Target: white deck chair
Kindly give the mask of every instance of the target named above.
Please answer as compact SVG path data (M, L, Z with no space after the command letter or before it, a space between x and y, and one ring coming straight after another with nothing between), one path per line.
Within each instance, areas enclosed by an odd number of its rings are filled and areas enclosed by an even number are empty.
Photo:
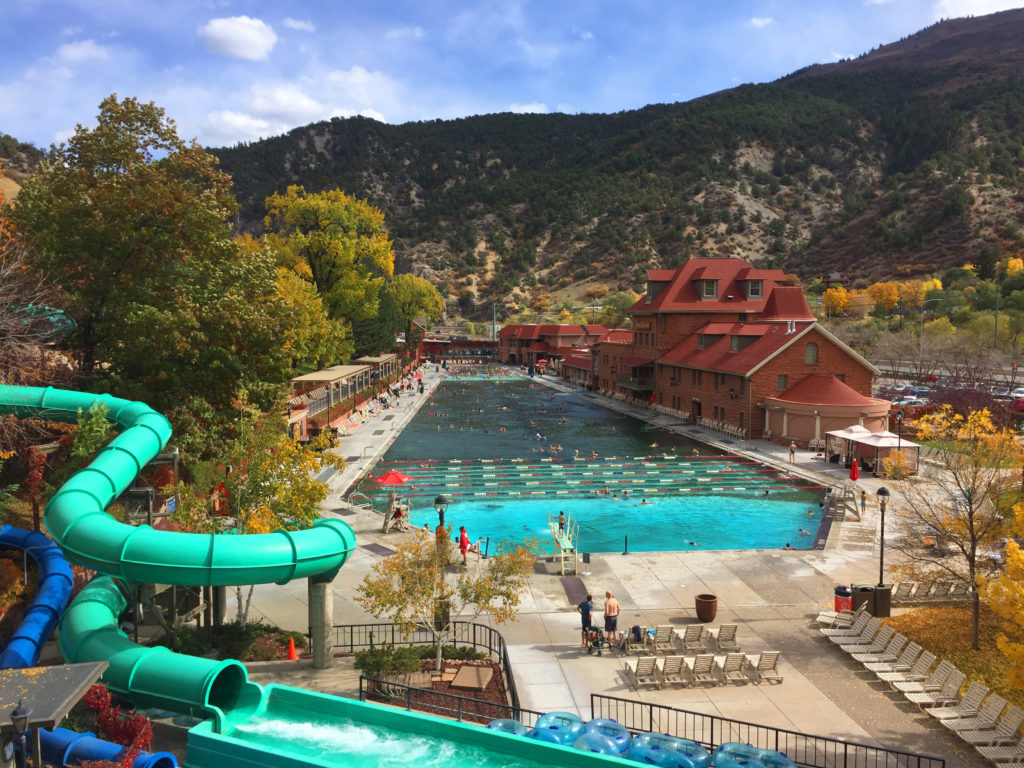
M888 661L895 662L899 657L901 652L908 641L908 638L902 634L894 633L885 648L878 652L867 651L862 653L856 653L852 655L853 659L861 663L874 663Z
M722 665L715 661L715 674L723 681L728 681L736 683L746 683L750 682L750 678L743 665L747 658L743 653L737 652L731 652L726 655Z
M942 720L957 718L968 718L976 716L981 709L983 701L990 691L988 687L974 680L969 687L962 698L958 701L947 702L941 705L928 707L924 710L932 717Z
M715 675L714 668L714 656L711 654L699 654L693 659L693 663L690 669L693 679L695 683L704 684L719 685L720 679Z
M928 651L923 651L908 671L903 671L881 672L875 674L881 681L890 683L910 681L918 681L925 680L928 676L932 665L936 659L936 655Z
M932 692L905 693L907 700L917 705L922 709L929 706L940 706L946 704L958 702L960 698L960 690L967 677L962 671L957 670L947 677L940 690Z
M988 728L994 728L1007 704L1007 700L998 694L991 694L986 701L976 716L945 719L940 720L941 725L954 731L967 730L984 730Z
M859 634L852 636L829 636L829 640L836 645L866 644L869 645L882 626L880 619L872 617L863 626Z
M910 642L894 662L874 661L865 664L865 669L873 673L892 672L904 672L909 670L922 651L922 647L917 642Z
M782 683L783 677L777 669L777 663L780 655L780 651L765 651L759 655L756 663L752 662L748 657L747 661L746 672L753 682L759 684L764 681L777 682Z
M833 609L828 609L820 611L815 620L819 627L829 627L838 629L847 628L851 626L858 616L867 612L868 605L865 601L855 611L847 610L837 611Z
M658 669L656 657L649 656L636 659L635 664L630 661L625 661L625 669L626 677L635 689L639 690L641 686L661 688L661 673Z
M673 639L674 629L672 625L657 625L654 636L649 640L649 646L655 653L662 652L670 653L673 649Z
M1018 764L1024 761L1024 735L1014 744L1007 744L996 746L977 746L976 751L987 759L998 764Z
M938 691L942 688L948 677L957 671L955 666L947 660L942 660L926 679L914 681L896 681L891 684L894 689L902 693Z
M693 685L694 682L692 673L683 656L678 655L664 657L661 669L661 676L663 684L673 683L688 687Z
M704 629L704 624L694 624L686 626L682 634L675 632L673 638L674 645L677 651L684 653L698 653L708 651Z
M738 652L741 650L736 640L738 628L738 624L724 624L716 631L712 630L708 630L707 634L709 638L709 648L719 654L733 652Z
M851 638L857 637L861 632L867 623L873 618L870 613L866 611L862 611L848 626L838 627L825 627L820 629L821 633L830 639L834 637Z
M881 653L885 648L890 640L895 634L894 628L888 625L883 625L879 631L868 643L844 644L840 646L841 650L850 654L866 654Z
M958 730L957 735L966 742L975 746L999 746L1013 744L1019 737L1019 730L1024 721L1024 710L1016 706L1009 706L1003 716L993 728L965 730Z

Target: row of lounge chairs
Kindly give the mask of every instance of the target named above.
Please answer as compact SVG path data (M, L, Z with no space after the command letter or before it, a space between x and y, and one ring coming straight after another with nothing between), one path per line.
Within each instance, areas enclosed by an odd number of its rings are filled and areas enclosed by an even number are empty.
M738 624L723 624L717 629L707 628L702 624L690 624L681 633L672 625L657 625L653 635L644 633L639 643L632 636L627 635L624 649L627 653L654 654L718 653L739 652L740 647L736 640Z
M1024 722L1024 709L1010 705L1005 699L977 681L972 682L962 696L961 691L967 676L947 660L938 661L936 656L864 611L857 614L848 626L826 626L821 629L823 635L891 687L973 747L984 757L995 762L1024 762L1024 735L1020 730Z
M892 594L893 603L914 604L937 602L956 602L968 600L971 594L971 586L965 582L936 580L920 582L901 582L895 585Z
M696 420L697 425L710 430L719 432L739 438L744 439L746 435L746 429L720 420L703 417L698 417Z
M740 652L727 653L721 660L713 654L699 654L691 658L680 655L671 655L660 659L652 655L626 662L625 675L635 690L643 687L661 688L668 684L690 687L697 685L721 685L728 682L745 684L749 682L760 683L765 681L782 683L783 678L777 668L779 651L765 651L753 658Z

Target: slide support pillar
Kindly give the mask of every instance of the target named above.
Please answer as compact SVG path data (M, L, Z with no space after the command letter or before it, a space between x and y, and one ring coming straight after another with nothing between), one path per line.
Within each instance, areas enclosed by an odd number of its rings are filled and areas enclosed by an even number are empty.
M314 578L308 578L308 587L309 625L311 629L311 641L314 669L327 669L333 665L333 640L332 636L333 624L333 581L319 581Z

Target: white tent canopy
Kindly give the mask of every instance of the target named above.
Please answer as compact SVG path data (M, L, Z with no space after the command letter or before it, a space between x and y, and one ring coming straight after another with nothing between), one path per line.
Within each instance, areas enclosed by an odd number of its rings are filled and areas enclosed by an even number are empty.
M876 475L880 472L882 460L895 451L903 452L908 469L912 472L918 471L919 445L888 431L873 433L858 424L841 430L830 431L825 433L831 438L826 449L826 459L835 463L841 459L848 467L853 459L857 459L864 469L874 471ZM839 443L839 439L847 441L845 446Z

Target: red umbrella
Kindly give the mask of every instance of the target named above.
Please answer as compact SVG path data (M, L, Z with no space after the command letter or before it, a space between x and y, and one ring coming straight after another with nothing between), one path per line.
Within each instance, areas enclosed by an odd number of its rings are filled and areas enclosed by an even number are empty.
M852 462L849 476L852 481L858 481L860 476L857 461L857 460L853 458Z
M421 373L418 373L414 374L413 378L417 379L421 379L423 378L423 374Z
M401 485L410 481L412 477L399 472L395 470L391 470L381 476L373 479L373 481L381 485Z

